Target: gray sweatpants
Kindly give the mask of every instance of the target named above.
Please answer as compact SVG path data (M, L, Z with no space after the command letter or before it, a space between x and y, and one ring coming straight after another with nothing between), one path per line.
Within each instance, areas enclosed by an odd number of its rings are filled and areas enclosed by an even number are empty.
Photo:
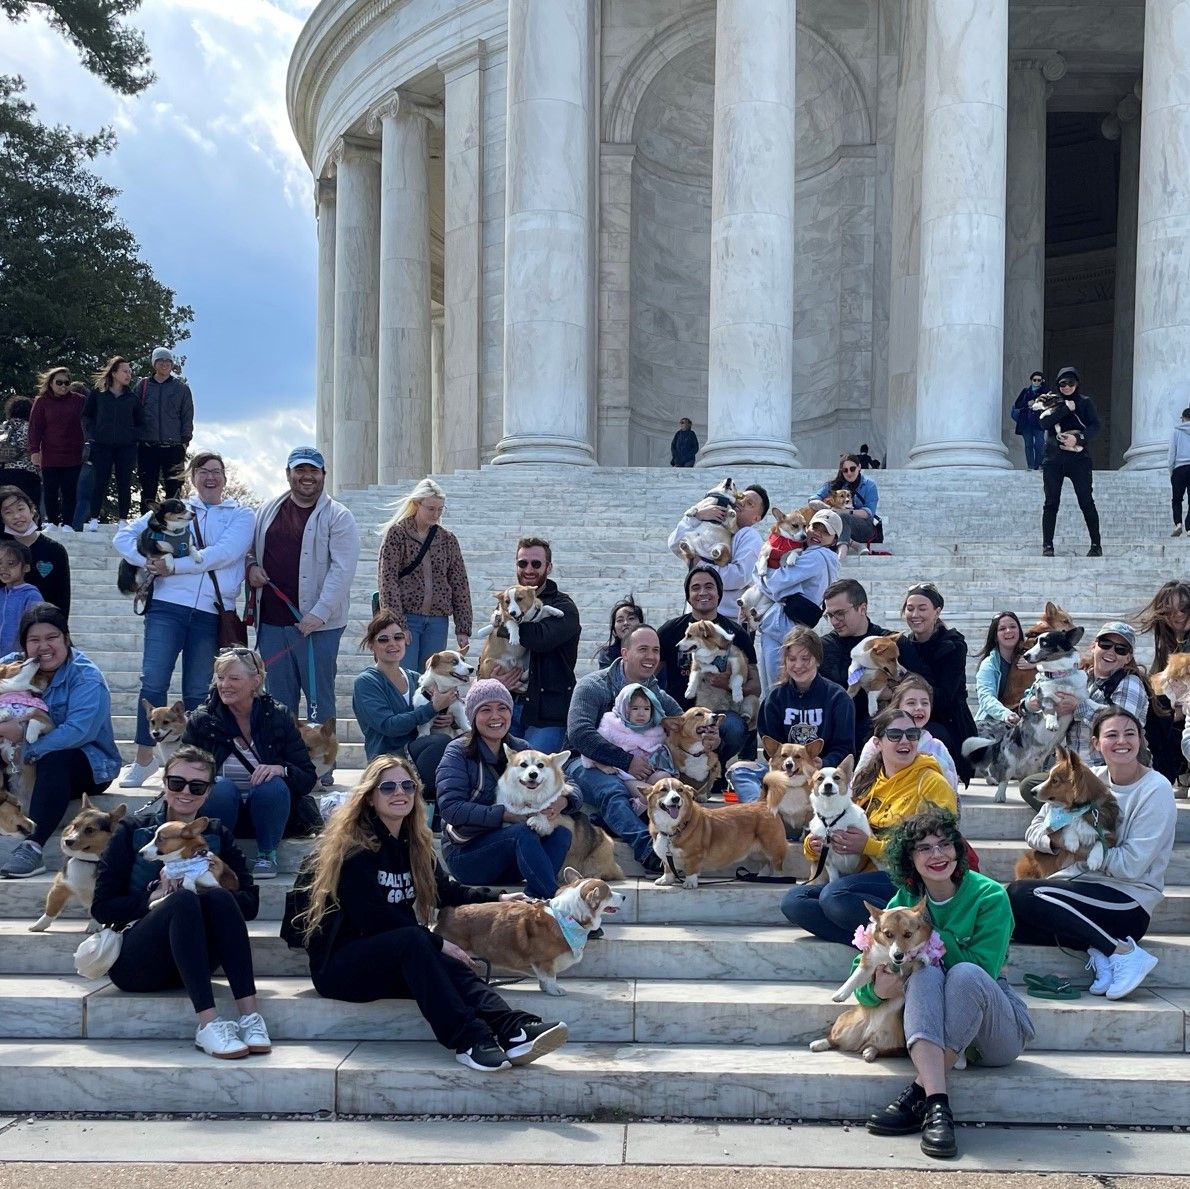
M1009 987L1005 980L993 980L979 965L961 961L946 972L939 966L929 966L912 973L905 986L904 1028L909 1049L917 1040L925 1040L960 1054L974 1044L979 1054L979 1063L988 1066L1003 1066L1011 1063L1034 1037L1034 1029L1025 1003Z

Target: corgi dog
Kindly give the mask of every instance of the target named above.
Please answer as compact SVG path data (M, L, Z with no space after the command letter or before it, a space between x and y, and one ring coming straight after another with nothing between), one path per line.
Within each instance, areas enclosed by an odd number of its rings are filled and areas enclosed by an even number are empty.
M653 785L648 793L648 820L654 850L666 869L655 882L657 886L671 886L679 882L687 889L696 889L702 869L721 869L735 864L758 852L764 855L773 871L779 871L783 865L788 847L781 819L765 801L727 805L712 810L696 802L693 790L675 778L666 778Z
M787 838L799 838L812 817L810 791L814 777L821 765L819 757L824 745L822 739L816 739L807 744L782 743L770 736L762 736L761 741L764 755L769 759L769 770L762 778L762 798L783 822Z
M7 790L0 790L0 835L26 838L30 837L36 828L35 823L24 812L18 797Z
M851 651L851 662L848 673L848 695L854 697L862 689L867 695L869 716L874 718L883 706L891 702L892 691L907 672L899 662L898 631L862 639Z
M1075 752L1059 746L1057 750L1058 759L1046 780L1035 789L1035 794L1042 805L1043 820L1052 854L1030 849L1016 863L1014 873L1016 879L1046 879L1076 862L1083 861L1089 871L1099 871L1103 866L1106 848L1113 846L1119 819L1119 805L1107 784L1096 776Z
M295 720L299 734L307 749L319 780L327 773L334 771L339 750L339 743L337 737L337 719L332 717L320 724L302 722Z
M522 585L515 585L494 595L497 605L490 625L486 625L477 632L475 638L484 640L478 664L478 677L487 678L499 673L506 674L514 669L527 670L529 651L521 645L519 634L520 625L537 621L544 618L563 617L564 612L541 601L535 588ZM528 684L523 680L517 692L524 692Z
M40 662L34 658L0 665L0 721L17 721L25 724L24 742L33 742L53 728L54 724L40 695L49 683L50 675L40 673ZM0 758L4 763L3 783L5 788L20 797L31 796L33 780L32 765L24 762L22 745L8 740L0 740Z
M615 858L614 841L606 831L593 823L585 812L558 815L557 824L571 831L571 844L562 866L590 873L591 877L606 880L622 880L626 876Z
M821 501L812 501L810 506L815 509L824 506L840 513L851 513L854 509L853 491L846 487L830 489Z
M182 499L170 498L161 501L153 507L145 527L137 538L137 549L144 558L163 558L168 574L173 572L175 559L189 556L201 565L203 554L191 538L191 525L195 518L195 511ZM135 610L145 600L152 585L153 577L143 568L121 559L118 569L117 586L120 593L133 596Z
M678 774L694 789L697 801L706 801L722 773L720 761L716 752L706 747L705 736L721 724L725 715L713 713L699 705L680 714L663 718L660 724L666 736L666 743Z
M927 898L923 896L915 906L885 909L863 902L870 914L870 924L857 930L855 944L861 951L861 959L850 976L832 996L833 1002L842 1003L859 987L871 982L878 968L884 965L906 976L920 968L941 963L945 948L941 938L934 930L927 911ZM810 1051L821 1052L830 1049L861 1053L865 1061L871 1062L882 1056L905 1055L906 1041L903 1024L903 990L873 1007L857 1005L836 1018L828 1036L810 1043Z
M809 834L822 840L818 869L825 869L828 881L856 873L867 864L864 854L841 854L830 847L830 839L833 832L855 827L870 837L872 832L866 814L853 800L850 791L850 783L853 773L853 758L849 755L836 767L825 767L814 773L811 786L810 801L813 813L809 826Z
M109 813L96 808L84 792L80 811L61 834L61 847L65 857L65 867L56 874L46 898L44 913L28 930L36 932L46 931L73 898L89 913L94 895L98 862L113 834L116 826L127 814L127 806L122 803ZM99 927L94 921L88 923L88 933Z
M239 882L234 872L217 856L210 852L203 834L209 824L209 817L199 817L190 823L167 821L158 827L152 839L139 852L146 860L163 862L162 878L169 880L180 880L184 889L196 892L202 889L224 888L233 892L239 890Z
M696 527L683 535L676 543L675 548L689 566L704 560L716 565L726 565L731 559L732 539L738 527L736 507L740 497L731 478L727 478L710 491L702 501L687 511L686 516L691 518L699 511L712 508L722 508L726 514L721 522L700 521Z
M155 744L154 750L156 759L164 768L180 745L187 723L187 713L183 702L179 700L169 706L155 707L145 698L141 698L141 704L145 712L149 730Z
M757 720L760 702L756 695L744 695L743 688L748 675L748 662L742 650L735 644L733 634L712 620L693 620L687 627L683 637L676 645L677 654L690 656L690 671L685 693L686 698L712 711L735 710L750 728ZM729 682L729 691L717 688L703 679L712 674L727 675Z
M770 510L775 524L757 558L756 573L762 575L769 570L794 564L807 544L809 520L808 509L796 509L787 514L775 506ZM763 591L758 582L753 581L737 599L738 621L750 631L755 632L759 627L761 619L773 604L773 600Z
M1049 731L1058 731L1061 736L1066 732L1060 729L1060 721L1054 706L1054 695L1059 692L1069 692L1082 701L1087 696L1088 684L1086 672L1080 668L1076 646L1084 633L1081 627L1066 630L1046 630L1022 656L1036 667L1044 727Z
M588 936L601 927L603 916L616 914L625 899L602 879L583 877L578 870L568 866L562 874L563 884L549 901L507 901L442 908L434 931L471 954L500 967L535 974L542 992L555 996L567 994L556 976L581 961Z
M515 751L505 744L504 749L507 765L497 784L495 802L513 813L527 815L526 825L541 837L550 835L559 823L546 817L541 811L561 797L566 797L570 791L563 769L571 754L567 751L549 754L530 749Z
M1067 612L1053 601L1047 601L1040 617L1035 623L1025 630L1023 643L1027 646L1033 645L1044 632L1050 630L1070 631L1077 626ZM1014 666L1010 673L1001 699L1006 706L1016 707L1032 684L1036 673L1032 667L1022 668Z
M1155 692L1166 697L1173 707L1182 709L1184 714L1190 714L1190 653L1176 653L1170 656L1163 670L1152 675L1151 682Z
M458 691L458 698L450 704L448 711L454 724L443 732L455 738L471 729L463 707L467 689L475 673L475 666L468 664L461 652L454 650L444 650L429 657L413 698L414 707L423 706L431 702L433 695L452 689ZM418 735L426 735L433 729L431 720L419 726Z

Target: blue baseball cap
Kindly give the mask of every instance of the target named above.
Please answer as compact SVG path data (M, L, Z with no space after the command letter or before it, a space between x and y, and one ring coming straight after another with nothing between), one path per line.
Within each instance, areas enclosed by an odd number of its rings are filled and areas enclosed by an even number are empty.
M321 452L313 446L299 446L290 451L287 461L287 470L303 464L316 466L324 471L326 470L325 460Z

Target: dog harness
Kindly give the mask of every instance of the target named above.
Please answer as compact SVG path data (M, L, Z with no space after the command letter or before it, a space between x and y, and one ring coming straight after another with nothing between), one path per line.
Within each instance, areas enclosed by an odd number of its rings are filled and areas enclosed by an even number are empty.
M168 879L173 880L197 879L208 872L210 868L209 853L205 853L186 859L167 861L163 863L163 876Z
M768 539L769 550L768 559L768 568L775 569L780 567L782 558L786 553L803 548L803 544L786 537L778 532L772 532Z
M816 820L821 821L828 835L823 841L823 845L819 853L816 869L810 879L811 884L818 879L824 868L829 846L829 832L845 815L847 811L846 807L829 822L815 815Z
M588 939L588 931L580 922L556 909L552 903L545 904L545 909L556 921L568 946L576 959L581 958Z

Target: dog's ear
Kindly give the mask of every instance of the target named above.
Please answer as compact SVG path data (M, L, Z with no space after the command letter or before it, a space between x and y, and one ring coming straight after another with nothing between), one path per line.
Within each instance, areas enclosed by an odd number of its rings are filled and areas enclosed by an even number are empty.
M148 699L141 697L141 704L144 709L147 717L156 709Z
M186 715L186 708L184 702L179 699L170 707L171 713Z
M1085 630L1083 627L1079 626L1070 630L1069 634L1070 646L1073 648L1080 641L1084 634Z
M766 757L771 759L780 749L782 745L779 741L767 735L762 735L761 740L764 753Z
M562 881L567 884L574 883L582 880L583 876L578 870L573 867L567 866L562 873Z
M916 905L913 906L913 911L920 915L926 915L928 907L928 896L923 894L923 895Z
M512 749L504 742L503 748L506 758L509 763L515 762L516 758L520 753Z
M816 738L805 745L806 754L813 760L818 760L825 744L824 740L820 738Z
M85 811L93 809L94 805L85 791L81 797L80 811Z
M121 803L114 809L109 814L110 823L113 827L126 816L128 809L127 804Z
M572 753L568 749L560 752L552 754L549 758L549 763L560 771L568 761Z
M853 773L854 763L853 756L849 754L836 766L836 770L843 775L845 780L850 781Z
M1047 620L1053 621L1062 618L1063 614L1062 610L1054 601L1047 601L1044 608L1043 617Z
M871 919L874 923L878 921L881 914L884 910L864 900L863 905L868 912Z
M781 511L777 506L773 505L770 510L770 513L774 521L779 524L784 519L786 514Z
M680 730L684 724L684 715L670 715L662 718L659 725L662 727L663 731L667 734Z
M205 831L209 825L210 819L205 816L196 818L185 826L181 832L184 836L201 836Z
M900 636L900 632L896 630L884 632L884 638L890 640L897 641Z

